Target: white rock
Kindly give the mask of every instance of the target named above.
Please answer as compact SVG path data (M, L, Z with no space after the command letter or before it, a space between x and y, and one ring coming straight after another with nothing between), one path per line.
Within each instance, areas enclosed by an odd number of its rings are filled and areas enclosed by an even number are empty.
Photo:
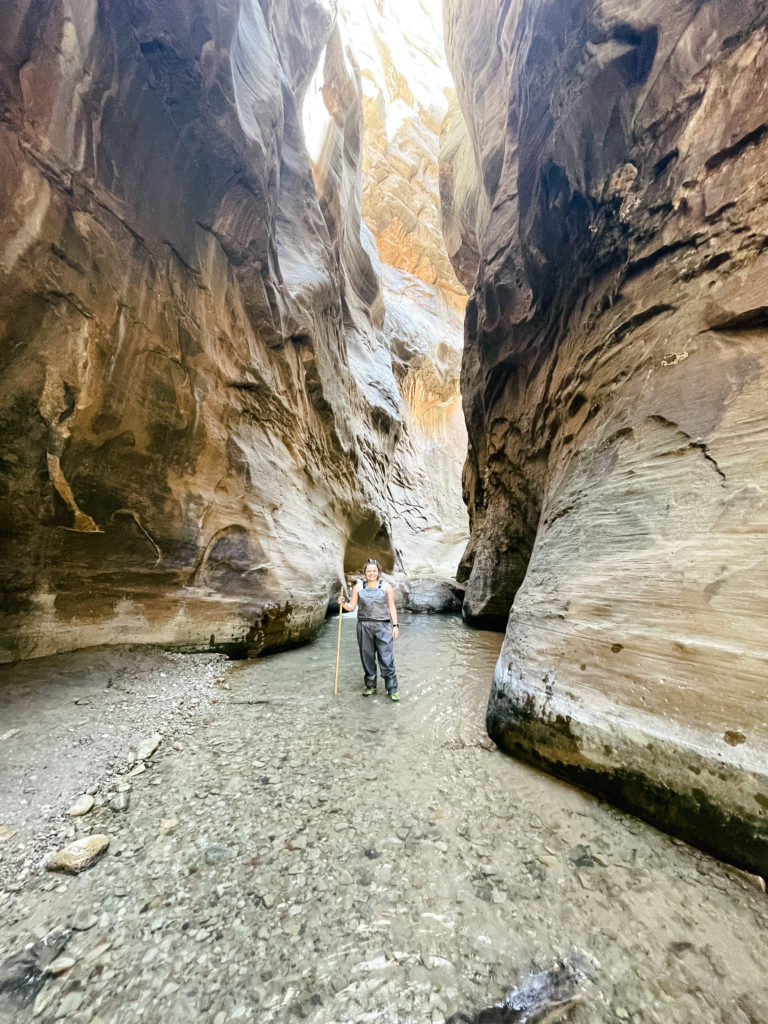
M75 960L70 956L62 955L53 960L46 968L47 973L54 976L60 975L71 969L75 965Z
M33 1016L37 1017L46 1009L58 992L55 988L48 986L39 993L35 1001L33 1008Z
M95 801L93 795L85 794L77 798L73 805L69 809L68 814L71 816L82 816L86 814L93 808Z
M142 761L151 757L161 743L162 738L159 733L155 733L150 736L143 739L137 744L136 751L136 757L138 761Z

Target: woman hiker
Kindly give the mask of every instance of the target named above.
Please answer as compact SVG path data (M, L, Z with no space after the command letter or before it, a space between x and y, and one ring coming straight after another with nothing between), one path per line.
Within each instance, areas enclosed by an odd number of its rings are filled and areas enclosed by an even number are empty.
M376 657L384 680L388 696L393 701L400 700L394 663L393 640L399 636L398 616L395 605L393 588L381 578L378 561L370 558L364 565L365 583L356 583L349 602L338 601L345 611L352 611L359 605L357 624L357 637L364 674L364 696L376 695L377 680Z

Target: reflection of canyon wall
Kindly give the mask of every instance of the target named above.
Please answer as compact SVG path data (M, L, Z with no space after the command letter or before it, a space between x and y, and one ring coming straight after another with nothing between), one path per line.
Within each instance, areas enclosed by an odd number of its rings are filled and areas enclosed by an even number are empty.
M402 431L402 402L390 355L374 250L361 223L360 177L362 118L359 73L344 53L329 4L314 0L149 3L63 3L15 5L0 42L0 234L2 369L0 388L0 529L3 582L2 659L103 642L245 643L255 650L308 637L321 620L343 561L356 565L371 550L394 565L387 487ZM301 104L317 61L323 63L325 105L333 117L315 179L300 125Z
M509 619L489 707L489 731L505 747L585 783L740 863L768 871L768 728L765 707L768 631L765 603L768 574L768 426L765 397L768 380L768 205L768 15L763 4L645 3L633 6L549 0L512 5L446 0L448 48L467 128L456 115L445 125L442 176L447 243L465 283L480 264L467 312L463 381L471 451L465 480L471 523L465 614L481 624Z

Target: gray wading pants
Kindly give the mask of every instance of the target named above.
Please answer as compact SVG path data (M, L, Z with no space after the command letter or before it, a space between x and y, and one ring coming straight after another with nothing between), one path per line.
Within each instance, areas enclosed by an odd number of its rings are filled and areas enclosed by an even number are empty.
M397 692L398 686L394 663L393 638L393 627L389 621L357 620L357 636L364 673L365 688L376 688L377 680L376 657L378 656L379 667L388 693Z

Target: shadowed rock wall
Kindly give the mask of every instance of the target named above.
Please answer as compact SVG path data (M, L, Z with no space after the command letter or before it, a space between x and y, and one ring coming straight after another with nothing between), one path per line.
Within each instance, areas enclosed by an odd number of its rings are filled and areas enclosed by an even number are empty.
M0 536L3 598L0 661L117 640L263 648L307 639L322 619L343 562L355 567L370 552L395 565L387 489L404 412L387 340L375 248L361 222L362 107L359 72L334 29L335 5L317 0L212 0L172 3L56 0L52 5L17 3L7 17L0 49L0 337ZM330 122L320 163L311 165L301 126L301 106L317 65Z
M488 710L489 732L503 747L606 794L669 829L745 866L768 873L768 717L766 713L768 530L767 310L768 250L768 14L763 3L646 2L636 5L545 0L505 3L446 0L446 37L465 124L455 110L445 127L441 186L448 248L466 285L478 269L468 308L462 385L471 447L464 480L472 536L463 566L466 617L475 623L507 625Z

